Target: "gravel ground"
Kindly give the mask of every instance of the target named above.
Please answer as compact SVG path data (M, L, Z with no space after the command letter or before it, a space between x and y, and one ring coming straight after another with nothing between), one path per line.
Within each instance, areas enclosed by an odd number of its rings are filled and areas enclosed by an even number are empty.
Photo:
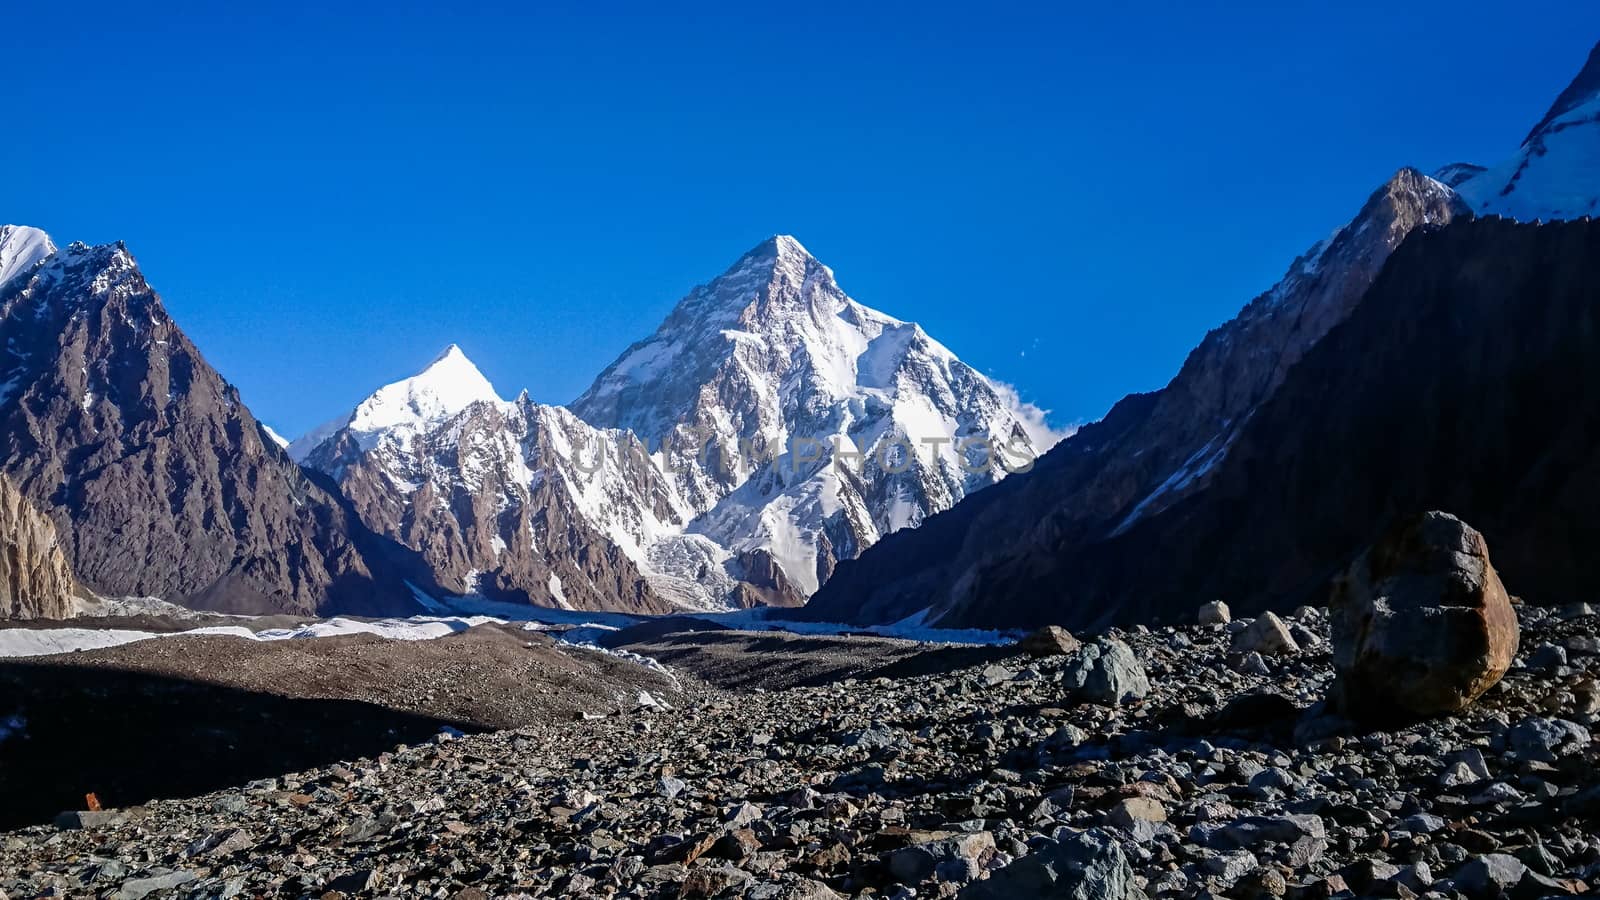
M409 642L359 635L260 643L222 636L168 637L73 654L0 661L0 721L16 718L25 723L14 737L0 741L0 826L47 819L63 808L81 806L83 793L94 791L105 803L120 804L202 791L303 766L374 753L402 740L423 740L447 727L467 731L515 727L536 722L565 722L589 713L632 709L641 690L674 704L706 689L692 679L678 679L603 653L558 643L547 636L509 626L483 626L433 640Z
M25 828L0 837L0 888L13 896L368 896L478 898L494 896L827 898L832 897L1289 897L1537 897L1588 892L1600 877L1600 752L1590 734L1600 712L1600 620L1526 610L1518 667L1467 713L1388 731L1357 728L1318 711L1330 679L1326 613L1306 610L1291 625L1301 649L1266 658L1229 652L1235 624L1112 634L1070 655L1035 660L1020 656L956 670L746 693L713 692L591 720L545 721L517 729L406 745L208 793Z
M722 629L663 634L648 625L620 631L602 640L605 645L629 650L691 673L709 683L734 691L773 690L828 684L847 678L883 676L899 677L951 669L999 658L1014 652L1006 648L974 647L936 647L912 641L869 636L810 636L779 632L754 632Z

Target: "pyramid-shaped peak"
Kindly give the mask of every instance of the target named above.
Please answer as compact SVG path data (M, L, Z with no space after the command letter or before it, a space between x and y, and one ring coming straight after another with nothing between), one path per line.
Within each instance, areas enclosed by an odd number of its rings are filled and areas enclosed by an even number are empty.
M799 271L813 265L821 266L820 262L792 235L780 234L769 237L742 255L728 271L730 274L755 268L767 269L788 264Z
M778 234L768 239L766 245L772 247L774 251L780 255L790 255L814 258L795 236L784 234Z
M464 369L469 368L476 372L476 367L467 357L458 344L452 343L445 347L423 371L425 373L438 368L455 368Z
M374 393L357 407L348 425L358 432L371 432L399 426L427 424L451 416L479 401L503 403L488 380L456 344L450 344L423 370L413 377L387 385Z

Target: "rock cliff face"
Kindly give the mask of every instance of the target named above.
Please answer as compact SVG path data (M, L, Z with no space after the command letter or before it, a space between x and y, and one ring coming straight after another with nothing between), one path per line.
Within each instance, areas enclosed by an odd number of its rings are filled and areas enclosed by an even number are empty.
M57 538L53 523L38 512L4 475L0 475L0 619L67 618L75 613L75 587L71 572Z
M93 247L76 244L34 260L0 288L0 469L35 507L54 523L61 549L81 584L102 595L155 596L190 606L233 612L409 611L415 609L409 591L378 562L379 547L346 512L339 498L311 480L258 425L233 388L216 373L172 320L122 243Z
M1352 221L1299 258L1276 286L1248 304L1238 317L1207 335L1166 389L1124 399L1100 422L1083 428L1046 455L1031 472L976 495L917 530L888 538L870 555L842 567L807 608L807 615L830 620L888 623L919 612L979 621L997 582L1043 565L1064 546L1087 545L1118 534L1205 487L1218 463L1228 456L1242 426L1311 347L1348 316L1396 246L1417 228L1446 223L1469 213L1450 188L1412 169L1403 169L1370 197ZM1040 622L1056 621L1056 601L1048 592L1035 597Z

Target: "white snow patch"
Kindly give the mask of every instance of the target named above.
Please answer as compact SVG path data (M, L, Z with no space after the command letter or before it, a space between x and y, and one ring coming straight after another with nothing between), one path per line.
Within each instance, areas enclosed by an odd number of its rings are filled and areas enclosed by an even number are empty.
M1140 519L1151 506L1166 495L1180 492L1212 470L1226 454L1233 440L1233 433L1219 433L1193 454L1148 495L1134 507L1112 533L1112 537L1123 533ZM1226 421L1222 427L1227 428Z
M547 586L553 600L560 609L569 610L574 609L567 599L563 589L562 581L557 573L551 572L548 579Z
M1524 222L1570 220L1600 215L1600 96L1595 96L1557 116L1529 138L1516 155L1457 185L1456 189L1478 215L1498 215Z
M350 634L370 634L390 640L415 641L435 639L480 625L504 621L484 616L469 617L389 619L365 622L339 617L291 628L253 631L243 626L211 626L170 633L159 633L127 629L95 629L77 628L31 629L20 628L0 629L0 657L28 657L97 649L157 638L188 635L219 635L257 641L271 641L319 638Z

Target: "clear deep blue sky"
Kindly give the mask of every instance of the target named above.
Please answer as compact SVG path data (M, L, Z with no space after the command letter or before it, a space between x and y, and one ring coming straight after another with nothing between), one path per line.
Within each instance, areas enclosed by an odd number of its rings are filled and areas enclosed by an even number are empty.
M795 233L861 302L922 324L962 356L1068 422L1097 418L1122 394L1164 385L1200 337L1277 278L1297 254L1346 219L1397 166L1493 161L1510 154L1600 38L1600 4L1583 1L1280 3L1131 3L1116 11L974 4L742 3L677 13L658 3L444 13L393 3L361 10L144 11L131 4L26 4L8 11L0 45L8 75L0 159L0 219L46 227L59 242L126 240L176 318L264 421L292 437L459 342L507 397L525 386L538 401L568 402L629 343L650 333L678 298L772 233Z

